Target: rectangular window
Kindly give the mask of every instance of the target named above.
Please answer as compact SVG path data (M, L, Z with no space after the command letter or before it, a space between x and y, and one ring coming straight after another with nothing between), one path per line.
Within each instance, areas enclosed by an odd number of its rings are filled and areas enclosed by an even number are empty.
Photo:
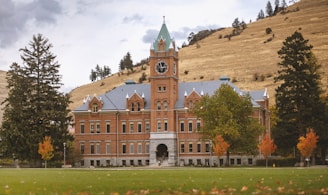
M199 132L201 128L201 122L202 121L198 120L197 121L196 127L197 129L196 128L197 132Z
M148 132L150 131L150 123L148 122L146 122L145 127L145 131Z
M126 152L126 144L122 144L122 153L125 154Z
M185 147L184 143L181 143L180 145L180 149L181 153L184 153L185 151Z
M239 158L237 158L237 165L241 165L241 159Z
M124 123L122 123L122 133L126 133L126 124Z
M138 124L138 133L141 133L142 131L142 123L140 121Z
M84 154L85 148L84 143L80 143L80 150L81 154Z
M189 143L189 152L193 152L193 144L191 143Z
M100 123L96 123L96 133L100 133Z
M253 159L252 158L248 158L248 164L251 165L253 164Z
M188 131L191 132L192 132L193 128L193 126L192 121L189 121L188 124Z
M100 143L96 143L96 154L100 154Z
M210 145L211 144L207 143L205 145L206 152L210 152Z
M230 159L230 165L234 165L235 163L235 159Z
M168 123L165 119L164 124L164 131L168 131Z
M197 143L197 152L200 153L201 151L201 144L199 143Z
M107 122L106 125L106 133L110 133L110 122Z
M130 143L130 154L134 154L134 143Z
M150 143L146 143L145 150L145 152L149 154L150 149L149 144Z
M95 152L94 143L91 143L90 146L90 154L94 154Z
M110 143L106 143L106 154L110 154Z
M90 123L90 133L94 133L94 123Z
M142 143L138 143L138 154L141 154L142 152Z
M157 131L160 131L161 129L161 121L159 119L157 122Z
M180 122L180 131L183 132L184 132L184 122L182 122L184 121Z
M134 133L134 123L132 121L130 124L130 133Z
M80 132L82 135L85 131L85 128L84 123L80 123Z

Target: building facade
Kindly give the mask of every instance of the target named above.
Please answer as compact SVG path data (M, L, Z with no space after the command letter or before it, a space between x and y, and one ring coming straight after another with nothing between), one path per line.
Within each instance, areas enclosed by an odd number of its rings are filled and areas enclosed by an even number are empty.
M73 111L75 119L75 147L79 149L82 155L80 166L84 167L95 166L143 166L152 165L181 166L188 165L211 166L219 162L224 163L224 159L219 159L211 153L211 142L207 140L202 140L199 130L202 125L202 120L193 115L190 109L200 100L204 94L212 95L223 83L228 84L235 89L236 93L246 94L234 85L228 79L224 78L212 81L192 82L179 82L179 58L175 43L171 37L164 21L159 33L151 46L149 59L150 73L150 82L146 84L138 84L130 81L100 96L88 96L80 107ZM253 114L265 128L269 130L269 116L268 111L269 99L266 90L249 91L252 98L253 108ZM231 165L251 165L255 163L254 156L242 156L231 154Z

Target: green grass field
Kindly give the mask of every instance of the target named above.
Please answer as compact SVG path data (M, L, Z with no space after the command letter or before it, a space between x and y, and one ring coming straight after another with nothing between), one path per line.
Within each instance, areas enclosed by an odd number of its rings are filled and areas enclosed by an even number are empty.
M320 168L170 168L156 169L144 168L108 169L4 169L0 169L0 194L20 195L25 194L32 195L36 194L59 195L71 195L76 194L87 195L110 194L114 195L123 194L208 194L328 194L328 167Z

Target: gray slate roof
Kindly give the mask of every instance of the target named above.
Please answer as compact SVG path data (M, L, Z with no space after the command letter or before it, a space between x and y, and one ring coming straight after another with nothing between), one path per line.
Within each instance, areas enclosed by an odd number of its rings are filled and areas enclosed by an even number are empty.
M130 97L136 93L141 97L144 97L146 102L145 110L150 109L150 84L124 84L108 92L97 97L103 101L102 111L126 110L126 98ZM216 80L214 81L188 82L183 82L179 83L179 88L178 99L174 108L179 109L184 108L184 98L186 94L189 95L194 91L201 95L206 94L213 95L214 91L218 89L223 83L229 84L239 95L244 95L248 92L242 91L229 81ZM255 91L249 91L252 98L252 103L255 108L261 106L255 102L258 101L263 100L264 95L266 95L266 90L259 90ZM93 97L88 96L84 101L84 102L81 106L74 110L75 112L84 111L88 111L88 103Z

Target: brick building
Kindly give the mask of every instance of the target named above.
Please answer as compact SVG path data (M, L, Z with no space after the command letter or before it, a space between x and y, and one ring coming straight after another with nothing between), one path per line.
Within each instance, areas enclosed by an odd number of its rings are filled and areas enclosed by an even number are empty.
M129 81L105 94L98 96L88 96L82 105L74 111L75 123L75 147L80 149L83 158L80 163L81 167L96 166L133 166L156 165L160 164L168 166L197 165L207 166L215 164L219 159L211 154L210 147L211 143L207 140L202 140L197 130L202 125L202 121L190 112L190 108L205 94L211 95L224 83L229 84L240 95L247 93L239 89L226 78L211 81L193 82L179 82L179 58L175 43L171 38L164 21L157 37L151 46L149 59L150 73L150 84L137 84L133 81ZM268 103L269 99L266 90L249 91L252 98L253 108L253 117L257 117L259 121L268 131L269 125ZM231 154L231 165L251 165L255 163L254 156L240 156ZM223 158L219 161L224 162Z

